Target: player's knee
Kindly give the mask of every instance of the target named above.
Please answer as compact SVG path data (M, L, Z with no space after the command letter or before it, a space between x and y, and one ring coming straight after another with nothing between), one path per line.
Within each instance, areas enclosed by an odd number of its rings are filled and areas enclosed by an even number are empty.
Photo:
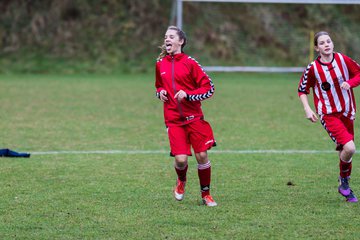
M196 153L196 157L198 162L199 163L203 164L208 162L208 157L207 152L199 152L201 153Z
M344 151L348 154L347 155L353 156L352 155L356 152L356 148L355 145L353 141L352 141L348 142L348 143L344 145L343 150Z
M188 159L187 155L176 155L175 158L176 166L178 167L182 167L186 165L187 163L187 157Z

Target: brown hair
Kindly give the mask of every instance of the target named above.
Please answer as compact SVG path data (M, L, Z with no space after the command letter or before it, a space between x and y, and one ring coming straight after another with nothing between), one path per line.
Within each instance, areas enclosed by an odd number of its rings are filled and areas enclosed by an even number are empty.
M178 35L180 40L184 40L184 41L181 47L181 51L183 52L183 48L185 47L187 40L186 34L179 28L175 26L170 26L166 29L169 30L175 30L177 34ZM164 44L159 47L161 50L161 51L157 59L158 60L159 60L165 56L167 55L165 44Z
M324 31L319 31L321 32L317 32L314 36L314 46L317 46L318 44L318 38L321 36L326 35L330 36L328 32Z

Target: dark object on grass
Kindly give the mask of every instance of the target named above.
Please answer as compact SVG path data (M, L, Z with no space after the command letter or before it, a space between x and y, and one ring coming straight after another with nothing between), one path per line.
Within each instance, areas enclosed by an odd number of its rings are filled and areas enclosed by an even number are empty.
M29 158L30 156L30 154L28 153L20 153L13 151L9 149L0 149L0 157L20 157Z
M295 184L293 182L289 181L287 183L288 186L295 186Z

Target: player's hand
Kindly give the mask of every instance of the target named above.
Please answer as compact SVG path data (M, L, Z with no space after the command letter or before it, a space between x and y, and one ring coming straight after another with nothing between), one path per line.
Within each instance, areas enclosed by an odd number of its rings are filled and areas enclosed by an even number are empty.
M347 82L343 82L340 87L345 90L349 90L351 88L349 84Z
M318 119L317 115L310 109L306 109L305 112L306 118L312 122L313 122L315 123Z
M167 95L167 91L165 90L161 90L159 94L160 94L159 97L160 95L160 99L162 102L166 102L168 100Z
M178 100L179 102L183 100L183 99L187 97L187 95L185 91L181 90L180 90L175 94L174 98Z

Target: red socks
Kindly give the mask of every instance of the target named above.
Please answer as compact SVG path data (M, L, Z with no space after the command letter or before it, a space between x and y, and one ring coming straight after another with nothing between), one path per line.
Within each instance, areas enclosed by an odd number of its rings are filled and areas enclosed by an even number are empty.
M349 177L351 175L352 165L352 160L351 158L349 162L345 162L340 159L339 165L340 171L340 176L343 178Z
M202 199L205 196L210 194L210 190L211 174L211 165L209 160L207 163L203 164L198 164L198 174L200 183Z
M207 163L203 164L198 164L198 173L201 191L202 198L205 196L210 194L211 171L211 165L209 160ZM186 181L186 177L188 166L187 164L185 167L179 168L175 166L175 169L179 180L184 182Z
M178 178L179 180L184 182L186 181L186 177L188 166L188 164L185 164L187 165L181 168L179 168L175 166L176 174L177 172Z

